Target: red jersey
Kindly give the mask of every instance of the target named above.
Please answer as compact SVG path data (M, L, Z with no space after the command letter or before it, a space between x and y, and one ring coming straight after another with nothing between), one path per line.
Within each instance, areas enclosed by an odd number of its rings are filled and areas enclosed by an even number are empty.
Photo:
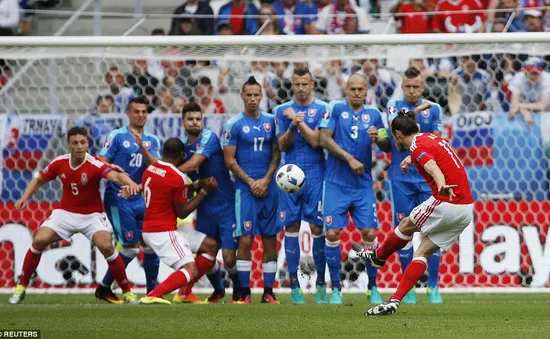
M397 17L401 23L401 28L400 32L403 34L424 33L430 33L430 16L425 15L426 9L422 8L417 8L411 3L404 3L399 6L398 13L408 13L404 16Z
M105 178L112 169L107 165L97 158L87 153L84 162L75 168L71 167L71 158L70 153L56 157L40 174L41 178L47 182L59 177L62 183L62 197L60 205L60 209L74 213L85 214L89 214L97 212L103 212L103 205L99 189L99 185L102 178Z
M439 30L443 33L466 33L477 32L481 28L481 24L485 19L483 12L482 13L483 8L481 4L478 0L442 0L437 4L436 11L444 12L435 15L432 21L433 29L435 30ZM457 13L450 13L448 12L459 12Z
M454 204L469 204L474 203L470 189L466 172L462 163L447 141L436 135L429 133L422 133L415 136L410 147L410 153L412 161L420 173L425 179L429 186L431 187L433 196L438 200ZM458 185L453 190L455 197L450 201L448 196L440 196L436 183L432 176L425 171L424 166L429 160L434 160L444 176L447 185Z
M143 228L143 232L159 232L172 231L177 229L177 217L173 202L179 203L183 203L187 202L187 196L188 180L186 175L179 171L176 167L169 163L160 160L148 166L143 175L142 179L145 202L146 207L145 212Z

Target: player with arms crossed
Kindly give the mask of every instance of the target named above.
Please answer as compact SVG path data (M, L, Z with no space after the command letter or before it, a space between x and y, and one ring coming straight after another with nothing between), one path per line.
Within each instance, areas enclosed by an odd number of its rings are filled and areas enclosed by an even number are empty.
M232 171L236 178L235 206L236 220L236 235L239 239L239 244L237 258L237 267L241 289L241 299L243 303L250 304L251 300L250 289L251 251L255 235L261 235L264 249L263 257L264 292L261 303L279 304L273 293L273 288L277 267L277 241L276 237L280 230L276 219L277 207L277 186L273 178L275 172L279 166L280 154L275 133L275 119L273 115L260 111L259 106L262 96L262 89L260 84L251 76L242 87L241 96L244 103L244 111L229 120L224 129L224 157L226 168Z
M74 233L81 233L89 239L99 250L107 261L109 268L123 292L123 298L128 303L137 303L137 296L131 292L125 270L124 262L113 246L111 239L111 226L105 216L99 190L99 185L102 178L121 185L128 185L129 192L138 193L139 187L126 174L117 172L111 167L88 153L88 131L82 127L71 127L67 133L68 148L70 153L56 157L40 174L29 183L23 195L15 204L15 208L20 211L26 207L28 201L38 190L44 184L59 177L62 183L62 196L59 208L53 210L49 217L45 220L34 236L33 242L24 259L20 281L16 287L13 296L8 300L12 304L18 304L24 299L27 286L40 261L42 253L49 245L62 239L69 240Z
M166 280L159 284L144 297L140 299L140 303L147 304L170 304L170 301L161 298L176 289L183 287L187 283L194 283L211 268L215 259L215 253L204 253L199 255L194 259L193 254L187 241L183 234L177 231L176 218L186 218L193 210L195 210L208 194L216 189L217 184L215 179L211 178L200 180L200 190L194 198L188 201L188 177L176 168L183 162L184 150L184 143L179 138L169 138L163 145L163 158L148 166L142 177L145 206L145 213L142 236L143 242L153 250L165 264L175 270ZM126 198L128 195L123 187L120 194Z
M300 260L300 246L298 238L302 219L309 223L313 239L313 256L317 271L317 282L316 301L319 305L328 303L325 282L325 268L326 264L324 251L325 241L322 224L322 184L325 167L325 158L323 150L319 145L319 127L322 117L328 109L328 104L314 98L313 93L314 83L310 71L306 68L295 68L292 80L292 85L295 96L294 100L276 107L275 112L277 120L277 132L279 147L285 154L285 163L298 165L304 172L306 178L305 185L299 192L290 194L279 190L279 205L278 210L279 220L285 227L285 251L291 286L291 299L293 304L306 304L299 284L297 271Z
M411 154L400 165L403 171L407 171L412 162L432 189L432 196L427 200L414 208L408 217L404 218L394 232L388 236L378 248L363 248L354 242L353 247L361 258L368 260L376 267L382 267L390 255L406 246L415 232L420 232L422 238L419 248L415 251L413 260L404 272L396 292L385 302L368 310L364 315L388 315L396 312L403 298L415 285L426 269L428 259L437 249L449 250L462 232L471 222L473 218L473 199L469 187L467 174L459 158L444 139L433 134L427 133L420 133L414 112L399 112L397 117L392 121L391 130L397 149L401 151L409 149Z
M373 143L377 144L383 151L389 149L389 139L383 123L380 111L376 108L364 104L367 93L367 83L365 77L355 73L349 79L346 85L346 100L331 101L330 110L326 112L320 126L320 145L329 152L324 180L323 203L324 224L326 232L325 255L332 283L332 294L330 300L330 304L342 304L340 280L341 251L340 246L340 230L348 225L348 210L355 224L361 231L364 242L373 243L376 238L376 231L378 224L376 209L376 201L373 188L373 182L371 174L372 150ZM377 270L367 264L367 273L369 277L369 286L376 280ZM369 289L371 300L378 291Z
M140 134L147 148L154 156L159 157L160 143L158 138L144 131L147 118L147 99L143 97L136 97L129 101L126 113L129 121L129 125L111 132L105 142L103 148L100 152L99 157L104 162L118 165L137 183L141 183L141 179L147 165L143 153L135 142L132 132ZM120 188L116 183L109 183L106 188L104 196L105 210L112 225L118 241L123 246L120 255L126 266L138 255L145 208L142 195L133 196L126 200L118 196ZM144 248L143 267L145 271L147 291L152 290L156 286L159 267L159 258L150 248ZM120 299L112 292L111 287L113 276L109 270L95 292L95 296L110 303L119 303Z
M217 190L208 195L197 209L196 231L184 231L193 252L198 253L212 252L216 253L221 246L224 264L233 283L233 295L232 302L237 302L241 299L238 294L239 284L237 270L235 266L237 242L233 236L233 230L235 226L235 214L234 203L235 191L227 169L225 168L223 154L219 140L215 133L205 128L201 107L195 103L189 103L182 108L182 123L186 132L186 137L182 140L185 146L185 162L177 168L185 173L195 181L193 186L197 186L200 179L214 177L218 184ZM215 303L225 296L225 292L219 268L215 265L207 275L214 289L213 294L205 300L210 303ZM189 283L174 296L174 303L200 303L205 302L191 293L192 285ZM137 134L135 134L137 145L142 145L142 151L151 163L157 160L150 154Z
M410 214L414 207L419 205L431 196L431 189L415 167L411 167L406 175L400 170L400 164L409 154L408 150L401 152L397 149L395 142L391 139L391 163L388 171L392 196L393 218L394 227L397 227L402 219ZM442 132L441 117L442 111L440 105L421 98L424 87L424 80L419 70L414 67L410 67L404 73L402 87L404 94L404 98L399 100L390 100L387 105L388 125L395 118L400 110L413 111L417 114L416 119L421 133L432 133L440 137ZM440 252L438 249L428 260L428 283L427 290L429 303L443 303L438 288L438 279L440 263ZM412 242L398 252L403 272L412 261L413 251ZM416 304L417 300L414 288L403 299L404 304Z

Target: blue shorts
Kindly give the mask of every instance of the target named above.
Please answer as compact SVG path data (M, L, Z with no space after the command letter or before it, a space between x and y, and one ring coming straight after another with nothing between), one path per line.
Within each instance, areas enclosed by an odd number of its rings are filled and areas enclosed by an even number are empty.
M107 216L113 227L113 229L119 243L126 247L131 246L139 242L141 237L144 218L145 204L143 198L139 198L135 200L126 200L108 193L105 193L104 203Z
M278 200L278 188L273 180L269 184L267 197L260 199L255 197L250 190L241 189L237 189L235 193L236 200L235 203L236 223L237 225L235 235L236 237L252 235L272 236L278 234L282 229L276 219Z
M236 224L234 210L230 208L216 214L204 216L199 214L197 217L196 226L196 230L203 233L217 241L221 249L234 250L238 249L238 243L234 235Z
M392 203L393 225L398 226L401 221L406 217L408 217L412 210L428 199L432 196L432 191L426 183L422 182L417 183L398 181L394 180L390 182L390 188Z
M325 230L330 229L342 229L348 226L348 210L351 215L356 227L361 229L364 228L374 229L378 228L378 221L376 211L376 201L372 187L367 189L361 188L349 188L340 186L336 184L325 181L323 191L323 204L324 226Z
M323 182L321 178L317 180L306 180L304 187L298 192L290 194L280 190L278 194L278 219L281 226L289 226L301 221L302 220L314 225L323 225L322 210L322 194Z

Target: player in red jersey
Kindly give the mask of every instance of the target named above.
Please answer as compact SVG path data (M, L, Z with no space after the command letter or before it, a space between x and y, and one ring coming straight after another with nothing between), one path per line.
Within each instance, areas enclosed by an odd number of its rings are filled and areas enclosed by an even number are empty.
M470 191L467 174L460 160L445 140L440 137L430 133L419 133L419 131L414 112L402 112L392 121L391 130L398 150L410 150L410 155L401 164L401 168L405 174L412 162L432 189L432 196L418 206L414 208L408 217L404 218L392 234L377 248L363 248L357 243L352 244L359 257L370 261L374 267L379 268L383 266L390 255L404 247L411 240L415 232L420 232L422 239L411 263L406 269L395 293L385 302L368 310L364 315L388 315L396 312L402 299L415 285L427 268L427 260L438 248L449 250L458 237L471 222L473 217L473 199Z
M146 296L140 299L140 303L147 304L170 304L170 301L163 299L164 295L189 283L193 283L212 268L215 260L216 253L201 253L194 259L193 254L187 241L183 234L177 231L177 217L186 218L208 194L216 189L217 183L213 177L199 180L200 192L188 202L188 180L186 175L179 171L177 167L183 163L185 147L182 141L177 138L170 138L163 144L163 157L147 167L142 177L145 205L145 212L142 236L143 242L154 250L154 251L165 264L175 270L165 281L158 285ZM127 196L124 187L121 195Z
M99 181L103 178L121 185L127 185L129 191L135 194L141 189L126 174L112 170L120 168L107 165L88 153L88 131L82 127L72 127L67 134L68 146L70 153L57 157L35 178L28 185L23 195L14 205L19 212L27 206L27 202L38 190L45 183L59 177L62 183L62 197L59 208L55 209L36 232L31 246L26 255L23 263L21 276L13 295L8 301L12 304L18 304L24 299L27 286L32 275L39 264L42 252L51 244L62 239L68 240L74 233L82 233L96 246L106 259L110 269L123 292L124 300L128 303L135 303L139 300L136 295L131 292L125 270L124 262L115 250L111 241L111 234L112 228L103 211L103 205L99 190Z

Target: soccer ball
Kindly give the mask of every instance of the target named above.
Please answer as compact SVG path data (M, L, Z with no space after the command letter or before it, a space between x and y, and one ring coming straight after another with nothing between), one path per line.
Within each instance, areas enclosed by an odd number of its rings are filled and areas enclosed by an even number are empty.
M276 175L276 181L279 188L283 191L289 193L295 193L302 189L304 185L305 181L305 175L303 171L298 166L291 164L286 164L279 169Z

